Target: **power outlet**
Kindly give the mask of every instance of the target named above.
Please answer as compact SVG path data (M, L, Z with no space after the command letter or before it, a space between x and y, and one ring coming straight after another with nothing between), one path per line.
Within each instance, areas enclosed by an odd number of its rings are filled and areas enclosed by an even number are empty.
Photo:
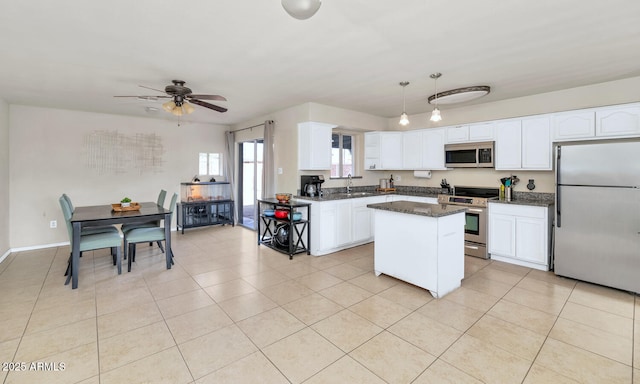
M402 179L400 175L397 175L395 178L396 181L401 181L401 179Z
M57 228L57 222L56 220L52 220L51 222L50 220L50 228L54 229Z

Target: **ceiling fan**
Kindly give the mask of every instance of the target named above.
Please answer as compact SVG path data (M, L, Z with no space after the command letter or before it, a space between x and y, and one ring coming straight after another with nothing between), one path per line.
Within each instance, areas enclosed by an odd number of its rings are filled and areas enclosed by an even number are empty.
M227 111L227 108L221 107L201 100L207 100L228 101L224 96L217 95L193 94L191 89L185 86L185 81L179 80L172 80L172 84L165 87L164 91L140 85L139 86L143 88L149 89L154 91L166 93L166 95L154 96L113 96L116 97L133 97L144 100L156 100L160 98L169 98L170 100L162 104L163 109L177 116L181 116L185 114L193 113L194 109L191 103L210 109L223 113Z

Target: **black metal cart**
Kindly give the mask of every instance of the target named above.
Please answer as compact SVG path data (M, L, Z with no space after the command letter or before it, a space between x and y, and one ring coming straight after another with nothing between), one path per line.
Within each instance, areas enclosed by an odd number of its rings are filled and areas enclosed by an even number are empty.
M279 252L289 255L290 261L296 253L305 253L310 254L310 231L311 203L304 203L291 200L287 203L282 203L275 199L258 199L258 245L262 244ZM280 210L285 210L289 212L288 217L284 219L280 219L270 215L265 214L265 209ZM307 212L301 212L302 218L294 221L293 212L300 212L299 208Z

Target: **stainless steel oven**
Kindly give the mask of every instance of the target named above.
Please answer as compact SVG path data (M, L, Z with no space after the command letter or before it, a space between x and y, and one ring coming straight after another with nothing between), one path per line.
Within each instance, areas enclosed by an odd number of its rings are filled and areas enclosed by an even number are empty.
M496 188L466 187L455 187L455 195L438 195L438 203L445 204L458 205L467 207L467 211L465 214L465 255L488 259L487 242L487 227L488 223L487 214L487 205L489 200L498 198L500 189Z

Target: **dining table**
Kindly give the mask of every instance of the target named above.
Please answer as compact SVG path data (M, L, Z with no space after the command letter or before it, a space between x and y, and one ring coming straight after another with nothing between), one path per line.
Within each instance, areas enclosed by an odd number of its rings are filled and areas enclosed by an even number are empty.
M81 231L84 227L100 225L127 224L144 223L159 220L164 220L165 240L165 252L167 269L171 269L173 255L171 245L171 211L159 205L155 202L141 202L139 210L127 210L123 211L115 210L112 205L104 205L75 207L71 218L73 243L71 259L72 289L76 289L78 285L79 274L80 242Z

